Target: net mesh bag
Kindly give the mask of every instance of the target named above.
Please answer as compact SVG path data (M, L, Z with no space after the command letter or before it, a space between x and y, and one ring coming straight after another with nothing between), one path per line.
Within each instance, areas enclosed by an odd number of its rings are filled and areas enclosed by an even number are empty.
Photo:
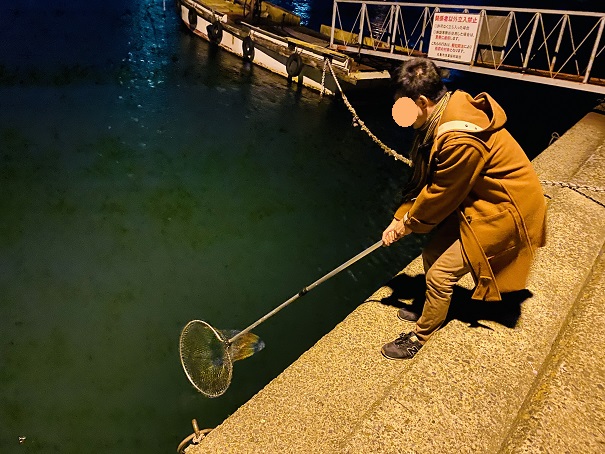
M232 378L232 361L229 351L227 341L220 332L216 330L204 321L196 320L189 322L181 332L180 343L179 347L182 366L191 382L200 392L209 397L217 397L223 394L229 386Z

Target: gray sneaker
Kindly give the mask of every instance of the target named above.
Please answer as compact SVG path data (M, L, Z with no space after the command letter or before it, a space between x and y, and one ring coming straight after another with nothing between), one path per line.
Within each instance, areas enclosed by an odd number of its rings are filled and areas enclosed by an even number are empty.
M383 345L381 351L384 356L389 359L411 359L421 349L422 345L413 331L408 333L401 333L399 337L393 341Z
M405 321L416 322L420 317L420 315L416 312L411 311L406 308L401 308L400 310L399 308L397 315L399 319Z

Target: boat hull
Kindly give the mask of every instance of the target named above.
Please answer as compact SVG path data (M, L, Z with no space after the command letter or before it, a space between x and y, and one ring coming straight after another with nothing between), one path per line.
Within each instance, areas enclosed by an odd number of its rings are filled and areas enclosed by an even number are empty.
M270 30L253 25L242 20L233 21L233 15L227 10L219 11L211 6L195 0L178 0L177 9L184 24L193 33L203 39L241 58L282 76L294 83L328 94L338 93L338 88L328 69L324 75L324 61L329 59L343 90L361 89L383 84L391 78L387 71L357 71L353 69L356 65L351 57L302 39L280 36Z

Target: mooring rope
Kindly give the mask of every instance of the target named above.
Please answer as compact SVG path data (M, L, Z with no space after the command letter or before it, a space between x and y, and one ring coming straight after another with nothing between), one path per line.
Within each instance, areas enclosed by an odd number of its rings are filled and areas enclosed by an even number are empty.
M412 161L398 153L394 150L386 145L374 134L370 130L360 118L344 93L332 66L329 58L325 58L324 62L322 78L322 86L321 93L323 97L325 90L325 82L326 68L329 69L341 96L345 104L352 115L354 125L359 125L362 130L367 133L369 137L382 148L385 153L402 162L411 167ZM541 185L553 186L571 189L585 196L603 206L602 203L589 196L579 191L583 190L594 192L605 192L605 187L591 186L559 181L545 180L540 180Z
M323 97L325 92L325 79L326 75L327 67L329 61L326 57L324 60L324 62L322 75L321 88L321 97Z
M327 57L325 60L341 96L346 106L353 116L353 123L359 125L362 130L367 133L370 138L383 149L385 153L391 156L395 159L403 162L411 167L412 163L410 159L406 158L389 147L385 144L374 134L370 130L360 118L344 93L342 89L329 59ZM324 90L324 84L325 82L322 77L322 93Z

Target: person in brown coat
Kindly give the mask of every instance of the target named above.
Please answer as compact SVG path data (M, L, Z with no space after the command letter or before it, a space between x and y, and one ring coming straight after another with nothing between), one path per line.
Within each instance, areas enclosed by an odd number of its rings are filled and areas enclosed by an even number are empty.
M422 253L427 287L424 307L420 316L401 308L398 315L402 319L416 322L415 329L382 346L382 354L391 359L411 359L433 333L443 324L449 308L454 287L461 277L470 272L475 284L472 299L499 302L502 293L524 289L536 248L544 245L546 206L541 186L533 167L520 146L505 128L506 114L497 102L488 94L482 93L473 98L463 91L448 92L442 81L439 69L429 59L413 59L403 64L398 71L398 99L393 110L395 120L402 126L412 125L417 132L410 156L413 163L413 176L404 191L405 202L396 212L393 220L383 233L383 243L388 246L408 234L435 231ZM397 120L397 103L407 106L404 122Z

